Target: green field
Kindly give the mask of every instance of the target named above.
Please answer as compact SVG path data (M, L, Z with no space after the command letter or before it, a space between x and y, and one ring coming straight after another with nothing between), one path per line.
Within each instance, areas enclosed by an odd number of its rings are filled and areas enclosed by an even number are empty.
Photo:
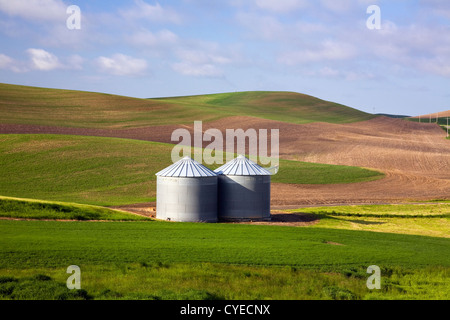
M325 228L309 228L223 224L178 223L154 221L146 222L77 222L63 223L56 221L6 221L1 221L2 237L2 259L0 267L59 267L72 264L100 264L146 262L181 263L202 262L257 265L300 266L306 268L319 268L330 272L337 267L371 264L384 265L396 265L404 267L435 265L450 267L450 239L445 238L348 230L336 230Z
M23 218L23 212L27 212L26 219L73 219L71 212L62 212L64 208L76 208L82 220L103 219L110 222L13 221L0 219L0 257L0 299L259 299L448 299L450 295L450 261L449 216L450 204L349 206L298 209L291 214L317 214L318 224L306 227L239 225L230 223L209 224L165 222L148 220L139 222L140 217L136 216L134 222L112 221L117 218L123 219L122 214L104 208L101 216L91 216L97 207L58 203L25 201L1 198L0 205L1 212L11 212L10 217ZM383 223L398 219L405 221L447 221L439 229L436 224L416 225L429 231L422 236L414 234L413 230L345 230L329 219L329 218L373 219ZM64 284L68 276L64 269L74 264L82 269L82 290L76 293L65 289ZM378 265L382 271L382 290L369 290L366 286L367 275L366 270L369 265ZM41 204L42 211L49 210L57 216L44 216L34 204ZM366 226L368 221L358 220ZM5 200L9 201L9 207L4 205Z
M82 288L94 299L280 299L447 299L449 295L450 239L435 237L322 228L242 225L230 224L207 224L160 222L76 222L38 221L5 221L0 221L2 233L0 240L0 276L12 278L17 286L30 277L42 274L62 282L68 277L64 269L73 264L80 266L82 273ZM364 286L367 276L364 269L375 264L382 268L383 290L371 291ZM3 298L7 299L15 297L4 293Z
M150 220L148 218L130 213L108 208L71 203L45 201L39 200L11 198L0 196L0 217L19 219L40 219L63 220L81 220L124 221L133 221Z
M289 92L252 91L246 92L227 93L181 97L154 99L156 101L162 101L176 105L181 105L186 107L197 106L203 108L206 113L212 110L218 114L230 116L234 115L253 116L268 119L300 124L304 123L315 122L345 123L368 120L374 117L374 116L352 108L299 93Z
M344 206L328 207L306 208L286 211L295 214L308 214L320 219L320 223L311 228L317 227L337 229L358 230L421 235L450 238L450 203L444 203L388 205Z
M173 145L167 144L126 139L59 135L9 135L0 135L0 195L23 198L29 198L102 205L106 206L154 201L156 193L156 173L171 164L170 156ZM305 184L347 183L373 180L384 176L375 171L353 167L316 164L281 160L279 173L272 177L273 182Z
M169 124L190 124L195 120L207 121L235 115L244 115L296 123L321 122L343 123L367 120L374 116L355 109L302 94L290 92L245 92L171 98L143 99L89 92L31 87L6 84L0 84L0 111L2 123L25 124L33 124L55 126L94 128L109 128L114 129Z

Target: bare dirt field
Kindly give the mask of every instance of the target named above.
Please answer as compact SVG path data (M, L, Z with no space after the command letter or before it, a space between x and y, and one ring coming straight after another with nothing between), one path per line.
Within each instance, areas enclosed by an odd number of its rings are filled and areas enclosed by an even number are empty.
M272 206L278 208L312 205L390 203L414 200L450 199L450 141L445 139L445 132L435 124L419 123L404 120L381 117L366 121L348 124L313 123L300 125L251 117L231 117L203 124L203 129L216 128L223 132L227 129L270 129L280 129L280 158L329 164L349 165L375 169L384 173L386 177L380 180L360 183L329 185L308 185L272 184ZM125 138L173 143L171 136L173 130L183 127L193 133L193 124L185 126L161 126L115 130L74 128L0 124L0 133L44 133L100 136Z
M436 125L412 122L384 117L380 117L367 121L349 124L314 123L301 125L289 124L252 118L234 118L220 120L211 124L217 127L264 128L280 129L280 158L321 163L357 166L376 169L385 173L386 177L380 180L353 184L325 185L300 185L272 184L272 202L274 206L323 204L378 203L387 203L413 200L450 199L450 142L445 139L445 132Z
M436 113L435 113L423 115L420 116L420 118L425 119L424 121L425 123L427 118L428 119L431 117L432 120L435 120L436 117L439 116L439 118L446 117L450 117L450 110L445 111ZM419 116L415 116L417 117L412 117L415 118L419 118Z

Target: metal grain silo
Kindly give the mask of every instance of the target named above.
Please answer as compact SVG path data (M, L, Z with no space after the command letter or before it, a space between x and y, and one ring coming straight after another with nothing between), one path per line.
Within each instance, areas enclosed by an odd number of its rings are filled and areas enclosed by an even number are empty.
M217 191L218 181L217 174L204 166L188 157L186 157L157 173L157 190L156 219L186 222L217 222Z
M218 216L220 220L270 220L270 179L271 173L257 164L241 155L213 171L219 174L218 185Z

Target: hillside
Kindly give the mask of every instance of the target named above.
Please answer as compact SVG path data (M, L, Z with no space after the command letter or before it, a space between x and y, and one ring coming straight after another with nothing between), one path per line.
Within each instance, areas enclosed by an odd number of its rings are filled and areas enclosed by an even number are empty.
M211 121L234 115L244 115L293 123L325 122L334 123L346 123L367 120L374 116L355 109L302 94L290 92L242 92L169 98L141 99L107 94L68 90L42 88L5 84L0 84L0 122L4 124L28 124L50 126L114 129L135 128L159 125L182 124L191 124L194 120Z
M152 99L155 101L162 101L177 105L183 105L190 108L195 106L203 108L206 111L213 111L218 114L230 116L235 115L252 116L267 119L299 124L314 122L343 123L347 123L368 120L374 117L373 115L339 104L319 99L308 95L292 92L253 91L245 92L226 93L181 97Z

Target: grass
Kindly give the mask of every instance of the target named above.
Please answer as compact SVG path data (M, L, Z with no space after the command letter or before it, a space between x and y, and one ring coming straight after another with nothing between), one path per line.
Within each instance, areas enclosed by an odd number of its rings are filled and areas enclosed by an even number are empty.
M431 204L380 205L349 206L305 208L294 210L287 210L292 213L313 215L319 219L319 223L315 224L312 228L323 228L370 231L422 235L428 236L450 238L450 204L445 203Z
M411 218L418 218L422 217L429 218L437 218L450 217L450 204L434 204L431 203L427 204L404 204L382 205L361 205L345 206L325 207L307 208L301 209L303 212L325 214L327 215L338 216L367 217L388 217Z
M152 100L167 102L173 104L189 107L194 105L202 108L206 111L214 110L217 114L223 114L229 116L235 115L252 116L268 119L300 124L302 123L317 122L344 123L368 120L374 117L373 115L335 103L323 100L310 96L298 93L291 92L249 91L251 92L241 92L204 95L156 99Z
M128 299L170 300L212 300L216 299L237 300L304 300L308 299L333 300L368 299L439 299L444 300L448 299L449 269L441 267L427 267L422 269L388 268L381 269L382 285L381 290L368 290L365 284L367 277L366 266L346 268L333 273L299 269L294 267L251 266L203 263L191 264L160 264L133 263L118 265L85 265L81 270L81 285L83 292L72 298L78 298L104 300ZM34 268L17 270L9 269L0 269L0 299L19 299L19 293L10 288L31 278L42 278L41 273L49 274L54 283L64 284L68 276L64 267L48 269ZM51 292L41 296L52 299L60 299L60 294ZM27 298L37 298L28 294Z
M174 145L126 139L80 136L7 134L0 136L0 194L5 196L80 203L106 206L154 201L156 194L156 180L155 173L171 164L171 151ZM281 160L279 174L272 176L274 182L303 184L328 183L347 183L373 180L384 176L376 171L352 167L305 163L293 161Z
M180 107L174 106L169 107L167 104L156 101L100 93L53 89L4 84L0 84L0 111L2 123L25 124L72 127L93 128L106 128L115 129L165 124L177 124L197 116L199 121L209 119L194 110L184 110Z
M271 266L291 266L328 271L333 271L336 267L361 265L398 266L419 268L432 265L450 267L450 239L444 238L349 230L335 230L327 228L308 228L222 224L206 224L163 222L156 221L146 222L74 222L66 223L55 221L19 221L1 220L0 225L1 231L0 268L60 267L72 265L97 264L102 265L128 263L199 263L203 262L233 264Z
M65 283L58 282L48 276L40 274L36 274L32 276L18 278L6 276L0 277L0 299L17 300L86 300L90 298L87 293L87 291L83 289L79 290L69 290Z
M154 200L156 183L155 173L166 166L170 161L171 145L143 141L107 138L54 135L0 135L0 194L13 197L40 199L100 205L116 205L120 204L146 202Z
M136 221L149 220L149 218L117 210L106 208L87 205L41 201L26 199L19 199L4 197L0 196L0 217L19 219L43 219L66 220L94 220L117 221Z
M428 203L450 203L450 200L448 199L434 199L432 200L423 201L421 202Z
M280 169L278 173L272 177L272 182L280 183L299 184L334 184L351 183L371 181L379 179L384 177L384 174L377 171L357 167L334 165L312 163L284 160L280 160Z
M81 297L65 298L114 299L292 299L449 299L450 239L443 238L332 229L220 224L207 224L160 222L108 222L8 221L3 219L0 223L0 299L41 298L40 293L30 292L20 295L10 288L36 275L45 275L56 282L51 286L61 287L67 278L66 268L73 263L81 268ZM374 264L381 267L382 289L373 291L366 288L367 267Z
M133 215L125 217L119 212L91 206L5 198L0 197L0 215L7 213L12 217L53 218L103 219L112 221L108 223L102 222L18 221L0 220L0 299L81 300L91 299L106 300L124 299L171 300L257 299L284 300L318 299L323 300L396 299L418 299L447 300L450 296L450 273L449 204L354 206L309 208L303 210L320 218L319 224L307 227L258 226L252 225L183 223L152 221L146 222L118 222L114 219L141 218ZM82 274L82 290L68 291L64 284L68 276L66 267L73 264L80 266ZM374 264L381 267L382 290L370 290L366 287L367 267ZM425 236L402 234L410 221L432 224ZM359 231L344 225L348 223L372 226L377 232ZM388 230L382 226L399 220L403 229Z
M367 120L374 116L355 109L302 94L290 92L247 92L158 99L142 99L99 93L31 87L6 84L0 84L0 111L3 123L92 128L106 128L115 129L170 124L190 124L195 120L208 121L234 115L243 115L296 123L320 122L344 123Z

